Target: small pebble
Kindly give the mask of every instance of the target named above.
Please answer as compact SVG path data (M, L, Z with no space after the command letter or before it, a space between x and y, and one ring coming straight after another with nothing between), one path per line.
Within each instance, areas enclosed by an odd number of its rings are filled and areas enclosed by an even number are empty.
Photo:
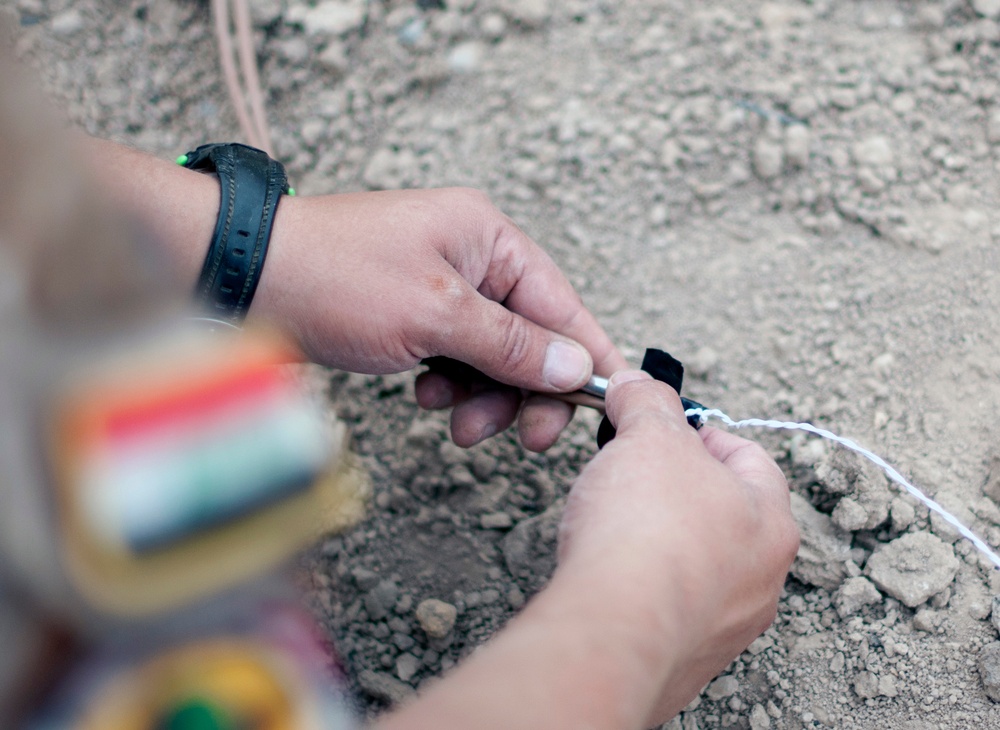
M771 719L767 713L763 705L758 703L753 706L750 715L749 723L751 730L766 730L771 727Z
M799 168L807 167L810 155L811 136L808 127L802 124L796 124L789 127L785 133L785 143L784 155L789 165Z
M84 20L82 15L79 10L72 8L55 16L51 22L51 29L53 34L58 37L68 37L74 35L83 29L84 25Z
M483 36L491 40L498 40L503 37L507 29L507 22L503 15L496 13L488 13L484 15L479 24L480 30Z
M447 57L447 65L454 73L461 74L467 74L475 72L481 64L484 51L482 44L476 41L468 41L454 47Z
M836 593L833 601L837 611L841 618L846 618L856 613L864 606L878 603L882 601L882 595L871 581L864 577L853 577L845 580Z
M362 567L356 567L351 570L351 576L358 588L362 591L368 591L375 587L379 582L379 576L372 571Z
M411 653L402 653L395 661L395 668L397 677L404 682L409 682L419 669L421 665L421 661Z
M482 515L480 519L480 524L483 529L488 529L503 530L510 529L513 525L513 521L509 514L502 512L492 513Z
M863 699L870 699L879 695L879 678L873 673L866 671L862 671L856 677L854 683L854 689L856 694Z
M855 531L864 527L868 519L867 511L853 499L845 497L838 502L831 515L832 520L835 525L841 529L847 531Z
M363 670L358 675L358 683L363 692L375 699L383 701L393 705L401 703L413 694L412 688L408 685L401 682L396 678L381 672L370 670Z
M730 675L726 675L718 678L708 685L705 694L712 700L717 701L734 695L739 689L739 683L735 676Z
M509 590L507 594L507 602L511 609L518 610L524 606L525 602L525 596L519 587L515 586Z
M766 137L760 137L754 147L753 152L753 161L754 169L758 176L765 180L776 178L781 173L784 161L784 153L781 146L776 142Z
M369 617L373 620L381 620L393 609L399 594L399 589L397 585L390 581L381 581L377 586L366 594L364 598L364 605Z
M971 0L971 4L974 10L980 15L985 17L994 19L1000 16L1000 0Z
M457 617L457 608L453 605L440 600L431 598L423 601L418 605L415 614L421 627L429 637L436 639L443 639L452 631Z

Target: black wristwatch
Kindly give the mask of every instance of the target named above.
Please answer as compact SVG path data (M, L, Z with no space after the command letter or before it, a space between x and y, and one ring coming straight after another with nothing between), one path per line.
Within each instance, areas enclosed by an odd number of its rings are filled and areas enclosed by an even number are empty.
M221 189L220 211L210 246L197 283L196 296L208 317L235 324L244 320L260 279L278 202L282 194L294 195L295 191L289 187L284 167L261 150L237 143L203 145L177 159L178 164L193 170L217 174Z

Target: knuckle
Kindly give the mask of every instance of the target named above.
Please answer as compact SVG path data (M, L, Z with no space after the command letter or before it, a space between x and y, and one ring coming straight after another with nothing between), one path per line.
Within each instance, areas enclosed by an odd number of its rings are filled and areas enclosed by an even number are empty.
M500 311L498 315L497 330L499 335L498 339L500 343L499 351L500 363L502 367L514 370L520 368L529 360L531 352L531 338L527 326L516 316L508 312Z
M780 469L766 449L756 442L748 442L741 447L751 463L755 466L755 470L764 484L771 488L785 488L786 481Z
M490 198L485 192L474 188L464 187L457 187L449 190L453 205L472 208L488 208L492 209L494 207Z
M660 382L649 380L632 382L623 384L618 412L620 418L641 429L652 429L660 433L690 432L691 436L697 436L696 432L688 427L683 416L683 409L678 395L673 389Z
M766 450L758 443L750 441L743 446L743 447L750 456L756 461L763 463L769 463L772 461Z
M790 517L781 534L778 547L783 564L787 565L791 564L797 555L800 545L800 534L797 525Z
M455 271L445 271L431 283L431 289L434 300L443 314L452 316L459 315L467 308L473 306L478 296Z
M438 348L454 339L462 321L476 304L477 295L453 276L439 276L428 282L427 290L430 294L420 303L410 302L411 306L405 307L402 317L406 331L416 338L432 347Z

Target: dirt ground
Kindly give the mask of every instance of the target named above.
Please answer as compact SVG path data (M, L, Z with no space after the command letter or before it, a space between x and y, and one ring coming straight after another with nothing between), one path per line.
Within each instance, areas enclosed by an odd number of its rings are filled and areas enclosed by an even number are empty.
M255 23L277 148L302 194L410 186L468 185L483 189L555 257L626 354L638 361L645 346L665 347L689 366L687 395L734 416L809 420L868 445L933 494L994 545L1000 545L1000 345L1000 214L1000 26L997 0L715 2L576 0L323 0L255 0ZM981 649L998 638L989 613L1000 582L968 544L858 463L808 439L758 433L791 477L805 550L787 584L776 623L667 728L900 728L906 730L1000 727L1000 708L986 696L979 666ZM527 454L507 434L466 452L446 441L446 416L416 409L410 373L385 378L333 373L329 377L332 407L349 423L376 483L372 515L351 533L328 540L309 559L314 610L333 635L367 712L376 712L432 681L501 627L550 573L561 499L595 448L596 415L585 412L546 455ZM219 72L206 3L183 0L6 0L1 16L15 26L21 53L42 70L47 86L76 124L168 158L204 142L238 137ZM457 623L442 639L415 608L431 597L456 607Z

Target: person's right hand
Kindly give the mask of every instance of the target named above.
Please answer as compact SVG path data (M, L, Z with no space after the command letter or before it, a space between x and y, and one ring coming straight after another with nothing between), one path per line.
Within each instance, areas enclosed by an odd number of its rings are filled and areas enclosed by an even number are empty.
M319 363L355 372L386 373L406 371L428 358L452 360L447 368L433 367L415 379L415 396L421 408L451 409L454 442L466 448L504 430L517 418L521 442L532 451L550 448L573 416L573 406L547 395L575 391L594 373L606 376L626 366L625 360L552 259L532 239L477 190L450 188L282 197L278 205L266 259L248 320L263 320L295 337L308 356ZM177 285L185 290L195 285L219 214L219 183L210 177L111 143L87 138L87 144L103 189L122 207L141 219L173 265Z
M416 399L423 408L452 408L452 434L456 443L465 448L496 434L517 419L523 445L538 452L550 447L574 414L572 406L544 395L579 389L593 373L607 376L627 363L551 258L480 191L452 189L371 192L282 199L252 315L262 315L295 334L310 356L324 364L358 372L384 373L408 370L427 358L447 358L470 367L433 368L415 380Z
M607 396L608 414L618 434L591 462L572 488L560 534L560 562L552 586L569 583L576 590L610 598L610 606L600 606L611 631L634 642L633 667L638 677L649 676L647 725L657 724L677 713L772 622L784 580L798 547L798 531L790 513L787 483L774 461L758 445L710 427L697 432L687 424L677 393L639 371L624 371L612 376Z

